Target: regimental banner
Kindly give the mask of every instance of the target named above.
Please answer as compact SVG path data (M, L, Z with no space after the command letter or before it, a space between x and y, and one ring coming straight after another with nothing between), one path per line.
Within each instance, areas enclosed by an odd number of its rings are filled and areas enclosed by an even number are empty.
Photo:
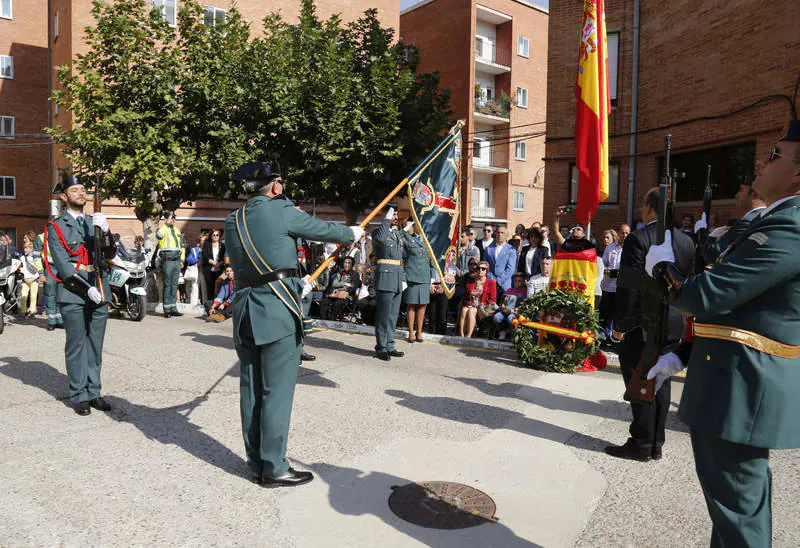
M446 137L408 177L408 190L412 216L429 252L448 298L453 296L456 284L455 276L458 257L458 244L460 220L461 166L462 136L460 131L465 122L459 121L449 132Z
M584 14L579 53L579 60L576 87L577 102L575 136L576 154L576 166L579 173L576 219L587 226L595 214L600 203L608 198L609 182L608 114L611 110L608 69L604 0L584 0Z
M582 294L590 304L594 305L595 295L595 290L599 274L597 260L597 252L593 247L587 250L576 252L570 252L560 249L556 252L550 278L550 288L568 291L576 291Z

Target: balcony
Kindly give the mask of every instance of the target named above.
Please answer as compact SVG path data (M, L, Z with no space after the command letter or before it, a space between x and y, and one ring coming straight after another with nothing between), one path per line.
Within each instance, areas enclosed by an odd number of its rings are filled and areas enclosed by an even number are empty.
M494 220L496 211L494 206L491 207L482 205L473 205L471 211L471 216L473 220L481 220L485 219L490 220Z
M505 73L511 71L511 62L512 54L511 50L507 48L499 47L495 44L481 38L476 38L475 60L476 64L475 71L495 75Z
M510 119L511 101L510 97L503 97L499 100L486 98L482 96L475 98L474 105L474 113L475 121L494 126L509 123Z
M482 154L476 147L473 159L473 171L477 173L498 174L508 173L507 159L505 154L498 153L494 153L490 147L488 152L484 150ZM489 148L491 145L491 141L487 142ZM507 161L503 162L504 158Z

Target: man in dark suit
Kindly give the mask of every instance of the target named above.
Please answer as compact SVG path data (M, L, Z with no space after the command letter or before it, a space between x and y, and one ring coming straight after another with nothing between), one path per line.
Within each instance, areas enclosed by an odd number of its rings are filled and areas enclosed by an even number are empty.
M645 337L643 329L659 316L659 303L662 298L661 286L645 273L645 257L650 247L656 243L658 195L658 188L653 188L646 194L641 216L647 225L627 237L623 246L617 289L614 339L621 340L618 351L624 381L627 387L642 356ZM671 399L670 387L668 381L656 395L654 405L631 402L633 419L629 429L630 437L622 446L606 446L605 451L610 455L621 458L642 461L661 458L665 435L665 423ZM676 266L686 275L691 274L695 253L695 244L688 235L678 230L673 230L672 241L676 259ZM679 341L685 334L685 320L678 312L670 309L669 322L669 341Z

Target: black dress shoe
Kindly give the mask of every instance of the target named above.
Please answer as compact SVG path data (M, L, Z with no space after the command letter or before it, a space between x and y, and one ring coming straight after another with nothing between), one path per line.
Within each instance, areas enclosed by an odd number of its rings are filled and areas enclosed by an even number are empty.
M172 315L171 313L167 312L166 311L163 315L164 318L167 319L171 317Z
M111 410L111 406L101 396L90 401L89 405L97 410L106 412Z
M620 446L608 446L604 449L606 453L614 457L642 462L645 462L651 460L651 452L644 452L629 441Z
M171 315L175 317L182 317L183 315L184 314L177 311L173 311L172 313L171 311Z
M655 460L659 460L663 457L661 449L654 449L652 453L652 459Z
M262 476L260 484L262 487L269 488L298 486L312 481L315 478L311 472L297 471L291 468L289 468L288 472L280 476L274 477Z
M47 325L47 331L51 331L55 330L56 326L54 325Z
M389 356L394 357L402 357L404 356L404 352L395 350L393 350L388 352Z
M386 361L390 361L391 359L390 355L387 351L383 351L381 352L377 352L376 357L381 360Z
M302 352L301 357L301 361L314 361L316 360L316 356L309 354L305 352Z
M86 416L91 413L90 404L88 401L83 401L75 404L74 409L75 413L82 416Z

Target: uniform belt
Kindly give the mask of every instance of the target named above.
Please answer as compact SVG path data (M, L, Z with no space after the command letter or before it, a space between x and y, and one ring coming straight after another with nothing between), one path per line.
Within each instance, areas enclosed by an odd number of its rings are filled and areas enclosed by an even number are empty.
M378 264L384 264L395 265L399 266L402 265L402 261L398 259L380 259L376 262L378 262Z
M95 270L94 266L92 265L88 265L80 264L82 265L77 265L77 270L89 272L94 272Z
M236 289L238 290L250 287L260 287L269 283L288 278L299 278L299 274L297 269L280 269L261 275L252 281L247 281L239 279L236 280Z
M698 337L716 339L739 343L758 351L782 358L796 358L800 357L800 345L796 346L788 345L768 338L753 332L724 326L708 324L694 323L694 334Z

